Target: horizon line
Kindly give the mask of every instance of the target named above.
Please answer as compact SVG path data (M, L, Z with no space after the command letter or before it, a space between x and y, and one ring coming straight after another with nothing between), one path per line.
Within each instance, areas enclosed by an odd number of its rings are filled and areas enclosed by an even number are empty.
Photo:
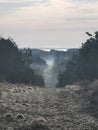
M50 47L46 48L48 47L44 48L46 47L22 47L24 48L37 49L79 49L79 47L72 47L66 48L68 47L64 48L61 48L57 47L59 48L53 47L48 48ZM21 49L22 49L22 48L21 47Z

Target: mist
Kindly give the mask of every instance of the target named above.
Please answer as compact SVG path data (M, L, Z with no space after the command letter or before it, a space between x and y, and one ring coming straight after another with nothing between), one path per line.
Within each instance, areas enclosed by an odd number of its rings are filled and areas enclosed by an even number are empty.
M57 78L54 74L53 72L54 62L55 59L53 58L48 58L50 59L46 59L46 62L47 66L45 70L44 69L44 74L45 86L50 87L52 87L56 85L57 83Z
M65 49L63 50L64 49L60 50L54 50L52 49L48 50L32 49L32 63L30 64L30 68L31 68L36 71L37 74L42 76L44 78L45 86L46 87L53 88L57 86L58 81L58 77L59 73L65 70L66 70L66 65L69 59L71 59L73 55L77 53L77 49L69 49L65 51Z

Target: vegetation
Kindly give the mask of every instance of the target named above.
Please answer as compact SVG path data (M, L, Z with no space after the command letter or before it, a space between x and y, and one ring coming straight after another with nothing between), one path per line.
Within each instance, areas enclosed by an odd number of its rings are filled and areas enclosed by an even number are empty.
M44 81L42 77L38 75L35 74L37 73L33 71L35 70L30 69L29 66L30 62L31 62L28 55L26 58L27 59L27 63L26 65L23 59L24 56L23 55L19 49L18 48L15 42L11 38L5 39L1 37L0 40L0 81L6 81L16 83L27 83L25 84L29 83L29 84L42 86L44 85Z
M59 73L58 79L59 81L57 85L57 87L61 86L63 87L68 84L72 84L72 83L80 81L87 80L94 81L92 80L98 79L98 59L97 61L98 57L98 32L95 32L93 37L93 35L88 33L87 31L86 34L90 37L86 42L82 44L81 49L80 47L78 56L73 56L72 60L69 60L69 61L66 68L65 67L65 71L61 73Z
M32 62L32 50L30 48L26 49L26 48L21 51L22 53L22 58L24 62L27 67L30 67L30 65Z

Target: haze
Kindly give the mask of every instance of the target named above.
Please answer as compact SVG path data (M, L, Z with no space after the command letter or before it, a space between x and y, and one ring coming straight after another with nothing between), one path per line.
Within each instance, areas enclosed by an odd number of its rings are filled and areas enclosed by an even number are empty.
M10 36L13 38L20 48L24 47L39 48L69 48L80 47L82 42L84 42L87 38L85 32L88 32L93 33L93 32L98 30L98 1L96 0L45 0L0 0L0 35L6 37Z

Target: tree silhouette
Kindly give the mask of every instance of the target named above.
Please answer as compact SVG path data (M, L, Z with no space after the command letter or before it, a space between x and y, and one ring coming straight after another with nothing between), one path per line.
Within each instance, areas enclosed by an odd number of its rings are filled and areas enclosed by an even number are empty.
M74 59L70 60L69 61L67 67L64 72L60 73L58 77L58 86L57 84L58 88L61 84L61 86L65 86L67 84L71 84L78 81L88 80L92 81L96 79L98 79L98 59L97 61L98 57L98 34L97 30L94 34L94 36L91 34L87 32L86 33L90 38L84 43L82 43L82 45L80 49L79 50L79 55L72 58Z
M29 67L31 66L29 65L33 62L32 57L32 50L30 48L26 49L26 48L22 50L23 56L23 61L24 61L26 66Z
M2 81L6 81L16 83L29 83L29 84L42 86L44 85L44 81L42 77L37 75L36 76L36 72L33 71L33 70L29 68L29 63L26 67L24 60L23 62L23 55L19 49L18 48L15 42L11 38L5 39L1 37L0 40L0 80ZM27 59L28 61L30 60L28 59Z

